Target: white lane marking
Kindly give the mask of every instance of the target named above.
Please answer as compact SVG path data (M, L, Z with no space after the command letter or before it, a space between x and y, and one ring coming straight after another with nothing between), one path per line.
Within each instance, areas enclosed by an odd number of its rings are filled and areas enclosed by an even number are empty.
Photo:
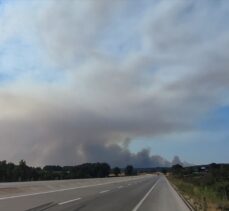
M156 186L158 184L159 180L150 188L150 189L140 201L134 208L132 211L137 211L143 203L145 200L153 190Z
M82 198L77 198L75 199L74 199L63 202L58 203L58 205L62 205L76 201L80 200Z
M122 186L117 187L120 189L124 187Z
M103 185L112 184L118 183L131 181L136 180L138 180L142 178L138 178L136 179L132 179L120 181L109 182L96 184L92 185L88 185L76 187L62 189L47 191L35 193L19 195L10 196L6 197L1 197L0 200L4 200L17 198L24 197L40 195L45 194L60 192L65 191L73 190L77 189L81 189L90 187L94 187Z
M103 190L105 191L101 191L100 194L101 194L111 191L109 190Z

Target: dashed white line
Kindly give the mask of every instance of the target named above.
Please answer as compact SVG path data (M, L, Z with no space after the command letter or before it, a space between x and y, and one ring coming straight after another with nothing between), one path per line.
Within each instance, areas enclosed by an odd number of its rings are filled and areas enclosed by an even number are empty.
M69 188L60 189L47 191L34 193L18 195L2 197L1 196L0 200L4 200L18 198L32 196L40 195L45 194L55 193L57 192L68 191L78 189L88 188L93 187L105 185L109 184L113 184L117 183L124 182L132 180L138 180L141 178L138 178L134 179L129 179L121 181L106 182L97 184L94 184L81 186Z
M124 187L122 186L117 187L120 189Z
M80 200L82 198L78 198L74 199L63 202L58 203L58 205L64 205L65 204L74 202Z
M103 190L105 191L101 191L100 194L101 194L111 191L109 190Z
M140 201L134 208L132 211L137 211L143 203L145 200L156 186L158 184L159 180L157 180L157 181L150 189Z

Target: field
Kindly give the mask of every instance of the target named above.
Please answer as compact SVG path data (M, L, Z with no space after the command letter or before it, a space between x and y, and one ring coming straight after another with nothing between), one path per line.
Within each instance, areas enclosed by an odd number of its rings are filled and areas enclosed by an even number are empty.
M207 210L211 211L216 210L229 210L229 184L228 169L229 171L228 165L222 164L212 164L204 167L193 167L183 168L177 165L178 166L173 167L171 171L168 175L168 179L172 182L178 190L193 207L194 209L199 211L203 210Z

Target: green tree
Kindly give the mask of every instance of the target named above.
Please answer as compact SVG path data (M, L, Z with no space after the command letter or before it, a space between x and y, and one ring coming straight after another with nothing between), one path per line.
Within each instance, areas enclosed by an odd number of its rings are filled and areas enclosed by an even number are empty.
M24 181L29 179L29 168L26 164L26 161L22 160L19 162L18 170L19 172L19 181Z
M127 165L125 169L125 175L128 176L133 175L134 171L134 169L132 165Z
M173 165L171 169L171 170L174 175L181 176L183 172L184 168L179 164L175 164L177 165Z
M115 167L113 170L114 175L117 176L121 173L121 171L119 167Z

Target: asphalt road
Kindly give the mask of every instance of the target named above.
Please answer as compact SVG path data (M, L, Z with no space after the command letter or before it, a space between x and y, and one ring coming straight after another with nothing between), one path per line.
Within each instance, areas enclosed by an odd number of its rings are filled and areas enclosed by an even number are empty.
M7 184L0 185L0 210L7 211L26 211L24 210L39 211L43 210L52 211L133 211L186 211L190 210L174 190L164 176L159 176L147 175L145 176L131 177L84 180L60 181L62 188L57 188L58 181L53 182L37 183L19 183L11 184L8 188ZM44 185L52 187L52 190L38 191L46 186ZM5 196L2 196L1 188L4 188L5 192ZM78 184L74 186L68 186L71 184ZM28 192L21 192L20 188L24 191Z

